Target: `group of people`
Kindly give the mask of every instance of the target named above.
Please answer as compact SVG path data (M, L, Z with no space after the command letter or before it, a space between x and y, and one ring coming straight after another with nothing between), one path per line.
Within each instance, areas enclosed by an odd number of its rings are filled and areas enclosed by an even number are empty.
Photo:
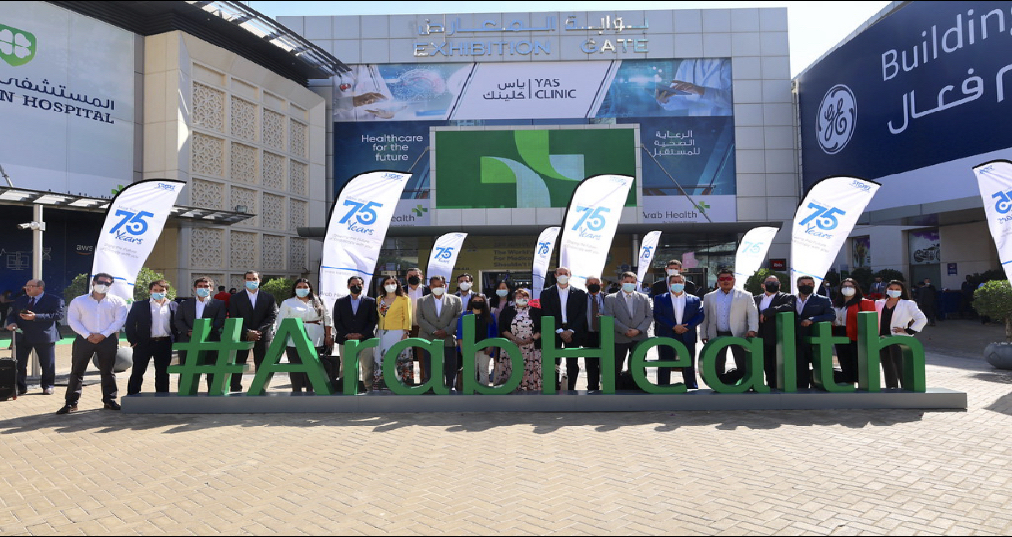
M211 319L207 340L219 341L226 318L241 319L241 337L253 347L237 353L236 363L247 364L251 352L258 370L282 320L299 317L332 382L351 374L359 379L359 391L382 390L389 381L410 385L429 383L433 360L441 360L444 387L459 390L463 360L474 360L477 381L485 385L503 384L513 375L511 359L502 349L484 349L471 356L461 356L464 317L475 316L476 339L502 337L518 345L523 365L518 391L539 392L543 385L541 358L542 337L549 337L557 348L600 348L602 315L614 318L615 377L621 379L636 348L652 334L681 341L690 352L690 365L679 370L658 367L657 384L671 385L671 372L679 372L687 388L697 389L695 344L726 336L763 339L766 383L776 388L776 326L778 312L796 312L798 389L811 387L812 346L803 342L815 323L832 322L835 332L851 341L836 348L841 369L837 373L837 382L858 382L857 313L878 311L880 336L914 335L929 322L901 281L891 281L882 289L885 299L866 300L858 282L844 278L832 299L816 294L815 280L805 275L798 279L798 294L786 294L774 274L763 281L764 292L754 296L736 288L732 269L719 270L716 289L700 297L695 285L682 274L680 260L670 260L666 267L667 277L643 293L635 273L622 273L619 289L608 295L598 277L587 278L585 291L571 285L569 268L555 269L556 284L542 291L536 308L530 288L513 288L508 280L499 281L489 298L473 289L473 275L465 273L456 278L457 292L450 293L444 276L425 278L419 268L409 269L404 286L392 275L378 281L378 297L370 297L358 275L347 280L349 294L328 305L318 296L309 280L300 277L293 285L292 297L280 303L260 287L260 275L252 270L245 273L243 291L212 296L214 282L204 277L194 280L192 297L178 303L167 298L168 284L163 279L149 283L150 299L129 304L109 291L116 280L105 272L94 275L91 292L74 299L66 309L61 297L46 293L43 280L30 280L5 319L5 328L17 332L18 393L27 393L27 358L34 349L42 367L41 385L44 395L55 393L55 343L61 338L57 326L66 312L66 322L75 333L71 373L61 415L76 411L88 362L96 354L105 409L118 410L115 366L119 332L123 330L132 349L133 366L127 388L128 395L140 394L146 369L154 362L156 392L168 392L172 344L191 340L196 319ZM410 337L444 341L442 357L413 347L396 355L396 379L383 379L383 358L396 343ZM733 345L721 351L715 368L725 383L740 380L746 369L746 350ZM896 345L882 350L881 361L887 388L900 388L903 356ZM558 389L576 390L581 358L567 357L552 380ZM356 372L343 359L348 341L363 341L378 337L378 347L359 350ZM584 357L588 391L601 389L600 358ZM314 391L305 373L292 373L291 390L297 393ZM541 334L541 319L547 315L555 320L556 334ZM300 363L301 356L289 336L286 353L289 362ZM242 375L233 374L228 382L231 392L242 392ZM660 345L659 360L674 360L674 350ZM731 352L735 368L726 369L726 352ZM419 365L419 379L415 378L414 362Z

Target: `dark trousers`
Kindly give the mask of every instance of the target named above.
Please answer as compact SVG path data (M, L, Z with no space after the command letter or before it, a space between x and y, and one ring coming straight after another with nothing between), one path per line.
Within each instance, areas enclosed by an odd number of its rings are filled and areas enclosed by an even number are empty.
M565 389L574 391L580 370L578 357L566 357L566 364L567 385ZM574 331L571 343L565 343L560 334L556 334L555 338L556 342L556 348L563 348L568 349L580 347L577 334ZM563 389L559 373L555 373L555 383L557 391ZM564 323L559 327L565 330L569 329L568 323ZM556 365L561 365L557 360Z
M101 378L102 398L103 402L115 402L118 394L114 369L119 340L114 336L106 338L96 345L79 336L72 345L72 367L66 395L66 401L68 405L77 405L82 393L83 377L94 353L98 355L98 362Z
M812 373L811 369L813 350L811 345L803 341L803 338L810 335L809 331L799 328L796 346L796 377L798 389L807 389L811 387L812 379Z
M854 383L858 381L859 374L858 365L858 349L856 341L852 341L846 344L838 344L835 346L839 362L841 366L841 373L838 382L847 383Z
M155 393L169 393L169 375L167 371L171 361L172 343L169 337L161 340L150 340L137 344L133 349L133 363L127 391L128 396L141 393L144 375L153 357L155 369Z
M884 373L886 388L900 388L902 377L902 351L900 346L892 345L880 350L880 357L882 368Z
M615 351L615 371L616 379L620 375L626 362L628 356L631 360L631 355L640 341L633 341L626 343L620 343L616 342L614 345Z
M55 383L55 343L42 343L30 344L25 342L22 336L16 343L17 379L17 388L19 392L27 392L27 368L30 355L33 349L37 354L42 372L40 384L43 389L53 387Z
M419 362L420 376L419 383L423 384L429 381L429 369L431 365L431 360L427 351L418 347L413 347L411 350L413 360ZM418 337L419 331L419 325L413 325L408 336L414 338Z
M600 390L601 373L600 364L600 358L594 357L585 357L584 360L587 374L588 390ZM593 348L600 348L600 332L588 332L585 337L584 347ZM576 375L571 374L568 359L567 360L567 373L569 380L570 390L575 389ZM576 365L578 374L578 361Z
M306 392L313 393L314 389L309 379L308 374L304 373L298 373L294 372L288 374L291 382L291 388L293 393L301 393L305 387ZM301 364L303 363L296 347L286 347L286 353L289 363L294 364ZM322 361L324 347L317 347L316 350Z
M445 386L453 390L456 388L455 382L460 364L458 360L458 350L455 345L452 347L444 347L443 365L444 367L444 380Z
M768 339L764 338L763 342L764 362L764 369L766 384L772 388L777 389L776 380L776 345L775 336Z
M746 360L745 351L742 347L735 345L736 346L725 347L719 351L716 357L716 371L718 376L724 376L726 371L726 357L729 349L731 353L735 364L735 372L733 376L723 382L732 383L745 377ZM717 331L717 337L733 337L732 332L725 332Z
M259 370L265 358L267 349L271 342L266 338L262 338L255 342L252 349L255 371ZM242 374L232 374L230 380L230 390L233 392L242 392ZM249 350L238 350L236 356L236 364L246 364L248 360ZM268 389L269 383L269 379L265 384L264 389Z
M682 368L681 372L684 384L690 389L698 389L694 365L689 367ZM658 368L657 371L658 386L671 386L671 373L675 368ZM672 361L676 359L674 349L666 346L657 347L659 360L664 361ZM689 352L690 363L694 364L696 355L695 344L685 344Z

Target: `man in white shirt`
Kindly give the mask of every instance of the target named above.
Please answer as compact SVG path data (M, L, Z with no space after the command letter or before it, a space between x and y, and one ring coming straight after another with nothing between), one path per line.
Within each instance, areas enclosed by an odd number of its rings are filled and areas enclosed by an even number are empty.
M592 276L587 279L587 331L581 346L594 349L600 348L600 317L609 315L605 300L606 296L602 289L602 284L599 278ZM588 391L600 391L600 357L585 357L584 359L587 375Z
M571 274L567 267L558 267L555 272L556 285L543 291L540 298L542 316L552 316L555 320L556 332L555 344L557 348L572 348L579 347L584 340L587 329L587 314L588 300L584 291L569 285ZM559 386L559 389L574 390L579 373L579 358L573 357L566 357L566 369L568 381L567 386ZM557 374L556 383L558 387L560 380Z
M65 405L56 414L66 414L77 410L83 387L83 376L93 355L97 353L105 409L120 410L120 406L117 402L117 390L114 369L118 347L117 333L124 325L128 311L126 302L117 296L107 293L116 280L106 272L94 275L92 292L75 298L68 307L67 322L77 336L72 348L72 367L67 389Z
M446 294L446 283L444 277L438 275L429 277L430 295L423 297L418 306L418 313L420 329L419 337L432 341L439 339L444 340L444 356L430 359L443 359L444 382L451 391L455 389L455 380L459 364L457 358L456 340L454 336L458 319L462 313L462 304L459 297ZM431 368L426 363L426 370L431 372Z
M175 318L178 305L167 298L168 284L165 280L157 280L149 283L150 300L134 302L127 316L125 327L127 339L133 349L133 364L127 392L129 396L141 393L144 373L153 357L155 367L155 393L169 393L169 375L167 371L171 361L172 343L176 339Z
M637 275L631 272L626 272L621 275L621 288L619 292L607 296L606 302L609 313L614 317L615 374L617 379L621 372L627 357L631 357L636 348L642 341L646 340L648 331L653 321L653 304L646 294L636 291L638 286Z

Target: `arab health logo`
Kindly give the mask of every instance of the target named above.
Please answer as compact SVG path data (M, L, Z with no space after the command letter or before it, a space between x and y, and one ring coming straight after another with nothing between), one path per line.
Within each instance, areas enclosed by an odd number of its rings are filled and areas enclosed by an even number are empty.
M15 67L23 65L29 62L34 58L37 47L37 41L35 36L28 32L0 24L0 58L11 66Z
M845 85L840 84L833 87L825 95L820 105L817 120L817 137L820 146L825 153L832 155L841 151L850 142L856 127L856 98L851 90Z

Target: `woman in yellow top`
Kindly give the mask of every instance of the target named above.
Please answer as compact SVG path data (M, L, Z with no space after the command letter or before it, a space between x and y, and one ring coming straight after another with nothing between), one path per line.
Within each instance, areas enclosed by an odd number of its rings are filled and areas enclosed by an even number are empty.
M377 390L386 386L381 383L383 376L382 360L387 351L396 343L408 337L412 326L411 316L412 310L410 300L403 291L395 277L389 276L383 278L381 295L377 300L377 305L379 316L377 335L380 341L375 356L374 378L373 389ZM409 349L399 354L396 360L398 378L405 384L413 384L413 366Z

